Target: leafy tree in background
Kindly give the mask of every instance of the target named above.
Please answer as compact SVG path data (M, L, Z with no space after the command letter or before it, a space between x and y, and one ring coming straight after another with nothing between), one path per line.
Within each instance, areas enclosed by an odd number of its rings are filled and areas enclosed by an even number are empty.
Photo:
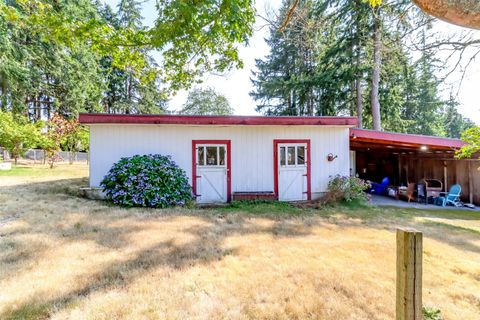
M90 46L85 42L78 42L75 47L68 47L48 40L37 32L36 28L25 22L35 11L35 7L27 7L28 1L10 1L0 4L0 46L0 56L1 110L9 110L17 114L28 116L35 121L50 117L55 111L70 116L75 116L82 111L99 111L99 102L102 97L102 91L104 83L98 63L99 57L90 50ZM97 17L96 8L87 1L65 1L55 5L55 11L66 19L78 19L82 21L88 21Z
M92 51L101 55L111 55L113 65L121 69L129 68L140 71L149 63L142 51L146 49L156 49L162 57L159 78L171 91L188 88L206 72L215 70L221 72L243 65L238 53L238 45L246 44L253 31L255 17L254 0L171 1L161 1L157 3L158 16L153 28L138 30L127 25L119 29L105 23L98 17L83 19L85 15L69 15L61 10L63 3L40 0L27 0L0 5L0 13L9 24L22 25L49 41L66 45L74 49L78 44L88 43ZM90 1L85 0L78 3L91 5ZM65 2L74 3L78 2L71 0Z
M104 73L108 80L108 89L103 100L104 109L110 113L124 113L128 114L135 113L163 113L166 107L167 93L160 81L160 76L157 70L158 66L154 60L149 54L149 50L132 47L124 50L130 50L132 55L138 54L145 63L142 67L137 68L133 60L131 64L126 60L122 68L114 66L114 58L112 54L108 55L102 59L102 65L104 69ZM142 33L146 30L142 23L141 8L141 1L133 0L121 0L118 5L118 11L114 12L112 8L106 4L100 12L104 20L115 28L119 32L126 29L136 33Z
M182 110L179 111L180 114L193 115L232 115L234 111L230 105L226 97L218 93L212 88L200 89L202 88L196 88L189 92L187 100L183 106Z
M61 149L69 152L69 163L73 164L75 157L75 153L82 151L89 151L89 131L86 127L81 125L77 120L68 120L69 130L66 131L61 144Z
M19 158L30 148L38 144L40 140L40 132L38 127L33 124L29 123L27 119L22 118L16 119L13 117L12 113L0 111L0 145L7 150L12 158L14 158L15 166L17 163Z
M57 113L69 118L74 118L81 112L142 113L161 113L165 109L166 93L161 84L157 66L148 54L149 50L127 46L121 50L123 65L118 67L119 52L95 49L95 37L109 37L109 32L139 34L145 33L145 28L141 26L140 2L132 0L124 0L120 3L118 13L99 2L66 0L58 3L51 3L47 1L10 1L0 4L0 67L0 108L30 117L34 121L48 119ZM71 35L73 39L64 39L62 34L72 32L64 29L72 21L76 21L74 28L82 25L93 32L99 28L98 34L91 34L89 39L81 35L88 30L79 30L80 35ZM59 29L64 32L53 37L45 32ZM46 20L38 21L40 16Z
M68 147L74 148L80 138L77 139L78 122L75 120L69 120L63 117L59 114L54 114L52 118L46 123L47 132L43 136L41 147L45 152L48 164L53 169L55 162L60 160L58 153L61 149L62 144L72 144Z
M470 128L463 132L461 138L464 141L468 143L457 152L457 156L461 158L470 158L476 154L480 153L480 126L477 126Z

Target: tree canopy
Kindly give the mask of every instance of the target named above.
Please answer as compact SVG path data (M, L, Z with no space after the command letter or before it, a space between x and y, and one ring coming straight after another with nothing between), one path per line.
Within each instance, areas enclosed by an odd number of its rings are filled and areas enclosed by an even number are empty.
M251 95L257 102L257 111L270 115L346 115L357 116L361 127L419 134L459 137L462 130L471 126L472 122L460 115L456 110L458 104L453 94L448 101L440 96L440 80L437 75L443 66L437 61L435 48L429 47L427 41L430 20L408 1L400 0L376 3L374 11L365 0L346 1L285 0L278 16L270 28L270 35L266 40L270 47L270 54L263 59L258 59L252 79L254 90ZM411 49L413 45L419 49L413 54ZM291 12L292 2L297 6Z
M132 11L138 12L140 1L120 1L119 16L109 21L112 11L106 10L107 17L102 17L99 13L100 3L94 3L88 0L77 1L67 0L61 2L48 0L17 0L0 4L1 19L6 23L16 27L23 27L29 30L36 36L49 42L66 45L71 49L87 44L90 50L103 56L110 56L113 65L121 69L128 68L139 71L149 65L149 60L144 51L151 49L157 50L162 56L157 75L170 91L182 88L189 88L203 73L214 70L220 72L243 65L238 53L238 45L247 43L253 31L252 27L255 20L254 0L165 1L158 1L157 6L158 15L153 28L139 27L140 15Z
M195 88L189 92L187 99L183 107L179 112L180 114L193 115L231 115L234 111L230 104L228 100L224 95L217 93L214 89L210 88L203 89L199 88Z
M461 137L467 144L462 147L457 154L461 158L469 158L475 155L480 153L480 126L476 126L466 130Z

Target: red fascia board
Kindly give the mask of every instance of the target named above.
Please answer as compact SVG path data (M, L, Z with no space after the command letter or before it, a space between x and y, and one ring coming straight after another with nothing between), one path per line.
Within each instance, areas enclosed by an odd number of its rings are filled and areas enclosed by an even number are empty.
M456 149L461 147L466 144L463 140L430 136L408 134L389 132L385 132L372 130L362 129L350 128L350 137L351 141L362 141L382 144L399 145L417 146L419 147L423 145L433 147L451 148Z
M84 114L79 115L79 122L83 124L164 124L187 125L310 125L315 126L320 125L343 126L355 126L357 123L357 118L353 117L288 117L284 116L278 117L254 116L198 116L176 115L135 115L113 114Z

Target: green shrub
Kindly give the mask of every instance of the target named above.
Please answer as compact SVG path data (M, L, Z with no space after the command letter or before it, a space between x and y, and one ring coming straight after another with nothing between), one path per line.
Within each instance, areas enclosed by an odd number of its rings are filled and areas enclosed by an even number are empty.
M355 177L345 176L341 176L337 175L329 181L328 186L328 191L324 199L326 203L332 203L349 202L356 201L354 202L364 203L369 200L369 195L363 191L368 190L369 186L364 180Z
M439 309L427 307L424 306L422 309L423 313L423 316L424 320L443 320L443 318Z
M116 204L126 207L131 207L135 206L144 207L164 208L170 206L185 205L187 201L192 200L192 192L185 172L180 168L171 160L170 156L154 155L134 155L136 156L123 158L114 164L102 181L101 185L108 199L112 200Z

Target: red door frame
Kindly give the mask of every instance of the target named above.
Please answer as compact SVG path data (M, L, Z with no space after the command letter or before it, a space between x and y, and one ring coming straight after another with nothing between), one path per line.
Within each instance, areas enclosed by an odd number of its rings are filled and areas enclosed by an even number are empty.
M231 202L231 140L192 140L192 188L194 196L197 196L197 183L196 160L196 146L200 144L225 144L227 148L227 202Z
M311 172L310 143L310 139L276 139L273 141L274 151L274 188L275 196L277 200L279 199L278 176L278 144L285 143L305 143L307 146L307 171L306 175L307 179L307 190L306 192L307 196L307 200L311 200Z

